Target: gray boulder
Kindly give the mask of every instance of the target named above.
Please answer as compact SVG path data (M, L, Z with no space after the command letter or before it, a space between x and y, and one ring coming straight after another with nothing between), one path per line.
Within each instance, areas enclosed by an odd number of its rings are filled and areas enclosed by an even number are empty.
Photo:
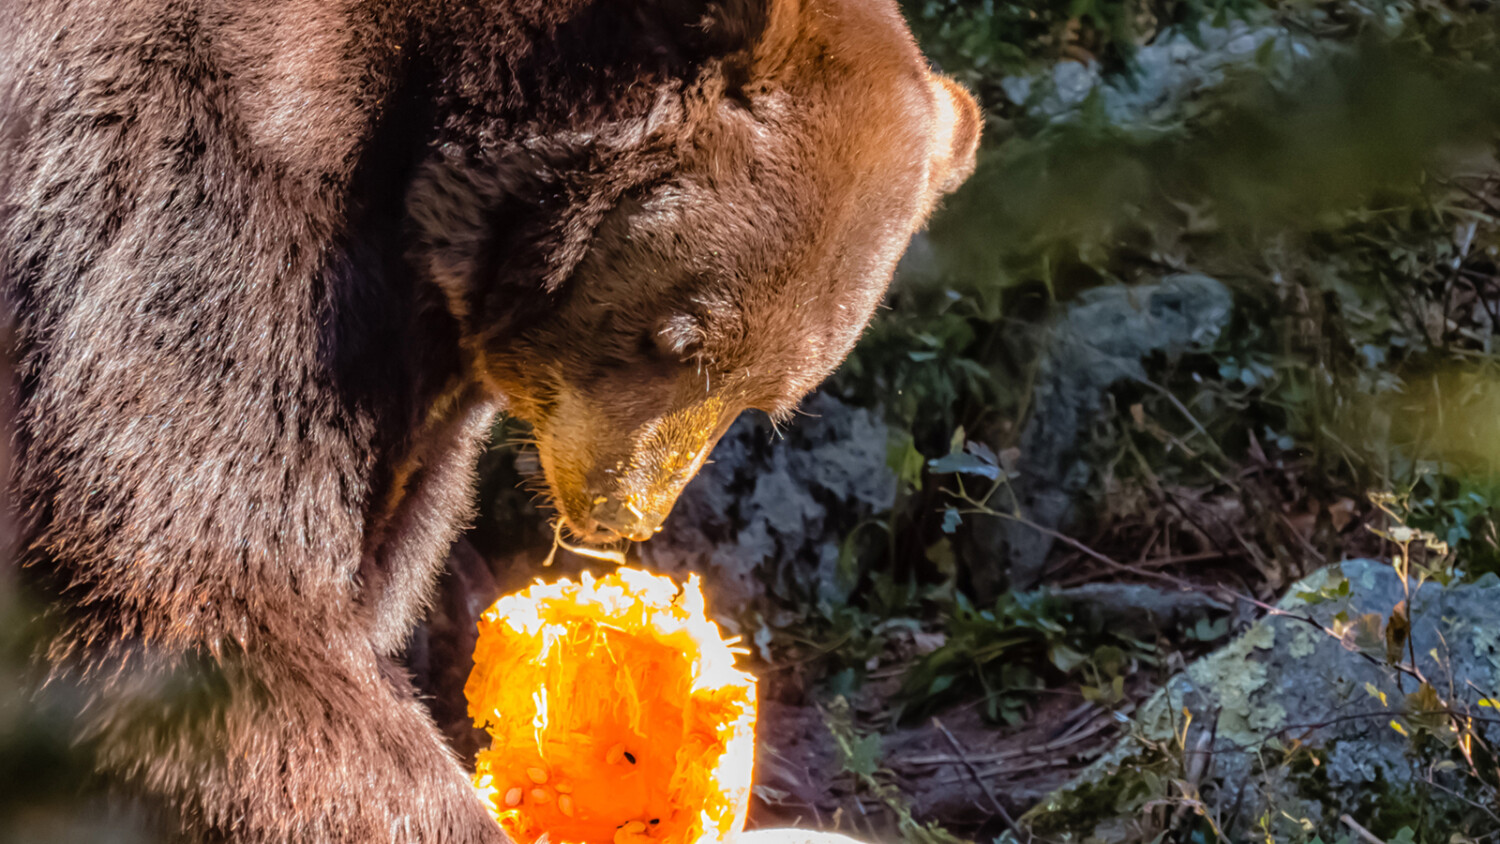
M888 429L877 413L848 406L820 392L805 401L797 421L778 434L761 415L747 415L736 422L713 452L712 461L685 490L660 536L639 546L643 561L656 570L680 576L698 572L723 620L732 624L752 611L771 612L777 607L804 606L819 599L842 599L836 569L841 541L859 523L893 507L898 481L887 464Z
M1019 497L1020 510L1032 521L1051 530L1062 526L1072 512L1074 501L1090 480L1092 468L1077 455L1077 440L1102 407L1105 394L1114 384L1147 377L1144 360L1157 352L1171 356L1211 345L1232 315L1233 301L1230 292L1218 281L1199 274L1179 274L1150 285L1101 287L1087 291L1071 304L1049 330L1035 386L1034 411L1021 435L1018 477L1011 487ZM994 559L1007 561L1010 586L1026 590L1037 582L1054 541L1050 536L1022 523L989 519L975 519L972 539ZM985 595L993 594L1003 572L975 572L976 584Z
M1484 749L1496 732L1493 703L1500 685L1500 580L1490 574L1471 584L1412 586L1411 641L1396 662L1413 665L1432 687L1388 661L1386 625L1403 596L1401 580L1389 564L1359 559L1317 573L1294 587L1274 612L1229 645L1180 672L1137 710L1126 736L1109 753L1025 816L1030 829L1049 840L1089 842L1151 841L1166 829L1194 823L1194 798L1230 840L1310 841L1318 835L1331 842L1352 833L1343 815L1383 840L1402 840L1402 828L1418 834L1416 840L1449 840L1450 834L1476 835L1495 830L1494 790L1473 773L1469 760L1491 777L1495 760Z
M1091 98L1097 98L1106 118L1113 124L1131 126L1164 124L1178 118L1194 97L1223 83L1232 72L1252 67L1280 82L1293 77L1297 67L1327 47L1313 38L1282 27L1236 21L1224 26L1202 25L1192 37L1182 30L1170 30L1136 53L1131 74L1104 74L1098 64L1064 60L1046 69L1003 79L1000 85L1007 98L1031 114L1057 123L1076 119Z

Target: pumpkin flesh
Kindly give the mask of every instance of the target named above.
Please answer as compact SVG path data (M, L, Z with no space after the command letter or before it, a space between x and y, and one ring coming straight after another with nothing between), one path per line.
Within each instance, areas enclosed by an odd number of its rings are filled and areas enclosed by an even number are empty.
M487 729L493 742L477 758L475 782L502 826L516 841L527 844L545 833L550 841L571 844L687 844L720 839L742 827L749 794L755 706L753 678L734 667L734 653L707 617L696 577L680 588L670 579L626 568L602 578L544 584L499 600L482 618L474 670L465 689L476 724Z

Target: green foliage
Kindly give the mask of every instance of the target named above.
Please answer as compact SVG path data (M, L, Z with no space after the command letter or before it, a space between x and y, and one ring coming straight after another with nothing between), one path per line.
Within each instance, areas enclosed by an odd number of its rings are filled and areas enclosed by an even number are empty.
M969 288L990 290L1038 280L1052 290L1133 278L1162 264L1240 257L1265 237L1320 231L1391 202L1420 206L1422 174L1437 163L1481 149L1492 127L1498 80L1487 66L1439 63L1430 57L1431 42L1390 42L1371 38L1326 56L1302 61L1293 76L1265 75L1244 67L1228 82L1192 100L1169 118L1125 125L1111 119L1097 90L1069 119L1020 120L1017 135L986 151L978 171L933 229L952 276Z
M1260 0L1039 0L1035 2L1006 2L1002 0L903 0L904 9L930 57L946 71L978 88L996 74L1015 72L1039 61L1049 61L1067 57L1096 57L1117 68L1124 68L1139 44L1165 24L1192 27L1207 19L1222 21L1230 14L1241 14L1264 7Z
M879 800L896 819L896 828L904 844L968 844L935 822L922 823L915 818L911 808L902 797L900 791L888 782L889 772L880 767L881 743L879 734L864 731L857 726L846 698L835 696L823 710L824 721L835 744L841 773L850 775L857 791L867 791Z
M976 409L991 417L1017 411L1021 398L1015 386L995 377L989 363L995 338L993 328L1000 319L999 298L976 293L967 295L951 289L910 291L902 296L901 304L876 322L836 378L836 388L847 398L861 404L884 406L903 431L908 431L921 444L947 443L953 432Z
M1319 514L1318 552L1336 555L1340 529L1325 522L1326 507L1379 488L1400 491L1412 502L1411 523L1449 539L1472 574L1500 566L1492 521L1500 381L1491 341L1500 312L1494 280L1499 188L1487 151L1500 111L1496 22L1459 4L1420 3L1357 10L1335 4L1285 8L1213 7L1197 19L1231 13L1319 32L1323 48L1295 60L1291 35L1268 39L1250 62L1164 116L1122 123L1097 92L1064 117L1019 112L984 153L979 173L933 225L941 280L897 287L892 310L880 319L836 382L840 393L862 404L884 406L896 427L912 506L940 509L956 478L914 476L912 450L942 458L959 428L997 452L1014 446L1030 412L1039 334L1027 327L1084 287L1155 279L1168 272L1193 270L1222 279L1236 291L1236 319L1212 350L1179 361L1151 361L1153 387L1123 387L1081 451L1097 469L1089 494L1107 524L1124 488L1218 488L1270 522L1265 493L1228 480L1260 458L1291 463L1284 486ZM1067 3L1022 10L1001 5L935 2L915 9L928 49L966 51L974 27L1050 26L1048 15L1072 14ZM1275 558L1296 542L1265 527L1263 556ZM927 522L898 512L891 523L898 534ZM888 565L929 571L923 561L890 560ZM959 583L976 562L958 556ZM999 77L991 59L970 66Z
M981 697L983 714L991 721L1014 724L1022 720L1033 693L1045 685L1044 672L1056 677L1072 675L1085 678L1086 695L1107 704L1122 700L1125 678L1143 660L1149 660L1149 650L1141 643L1109 633L1089 631L1065 606L1045 592L1005 593L990 609L977 609L960 593L945 614L946 643L917 662L906 675L896 699L905 718L915 718L955 702Z

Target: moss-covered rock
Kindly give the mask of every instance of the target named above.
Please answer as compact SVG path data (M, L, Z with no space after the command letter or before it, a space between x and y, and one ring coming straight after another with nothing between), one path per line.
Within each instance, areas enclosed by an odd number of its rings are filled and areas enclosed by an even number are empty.
M1500 680L1500 579L1489 576L1470 584L1411 586L1411 641L1407 647L1387 628L1404 596L1401 580L1388 564L1359 559L1316 573L1293 588L1277 610L1226 647L1188 667L1138 709L1128 733L1112 751L1026 816L1031 829L1053 840L1087 842L1149 841L1168 828L1212 822L1230 841L1254 831L1277 842L1339 838L1344 813L1387 841L1409 828L1417 841L1446 841L1455 833L1477 834L1494 826L1483 806L1493 802L1494 790L1466 761L1465 742L1471 735L1480 772L1494 765L1479 751Z

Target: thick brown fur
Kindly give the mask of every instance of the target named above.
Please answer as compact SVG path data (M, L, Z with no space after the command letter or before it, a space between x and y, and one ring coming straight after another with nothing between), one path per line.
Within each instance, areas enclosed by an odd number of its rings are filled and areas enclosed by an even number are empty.
M534 423L550 489L570 527L583 538L648 537L730 420L748 406L783 414L843 358L867 321L911 232L972 167L979 117L966 93L928 72L890 0L11 0L0 4L6 39L0 50L0 270L15 317L18 376L14 494L21 514L28 584L51 608L46 670L88 696L86 735L107 778L154 805L186 841L503 841L393 661L469 506L472 464L494 414L505 409ZM159 709L171 682L201 691L194 705Z

